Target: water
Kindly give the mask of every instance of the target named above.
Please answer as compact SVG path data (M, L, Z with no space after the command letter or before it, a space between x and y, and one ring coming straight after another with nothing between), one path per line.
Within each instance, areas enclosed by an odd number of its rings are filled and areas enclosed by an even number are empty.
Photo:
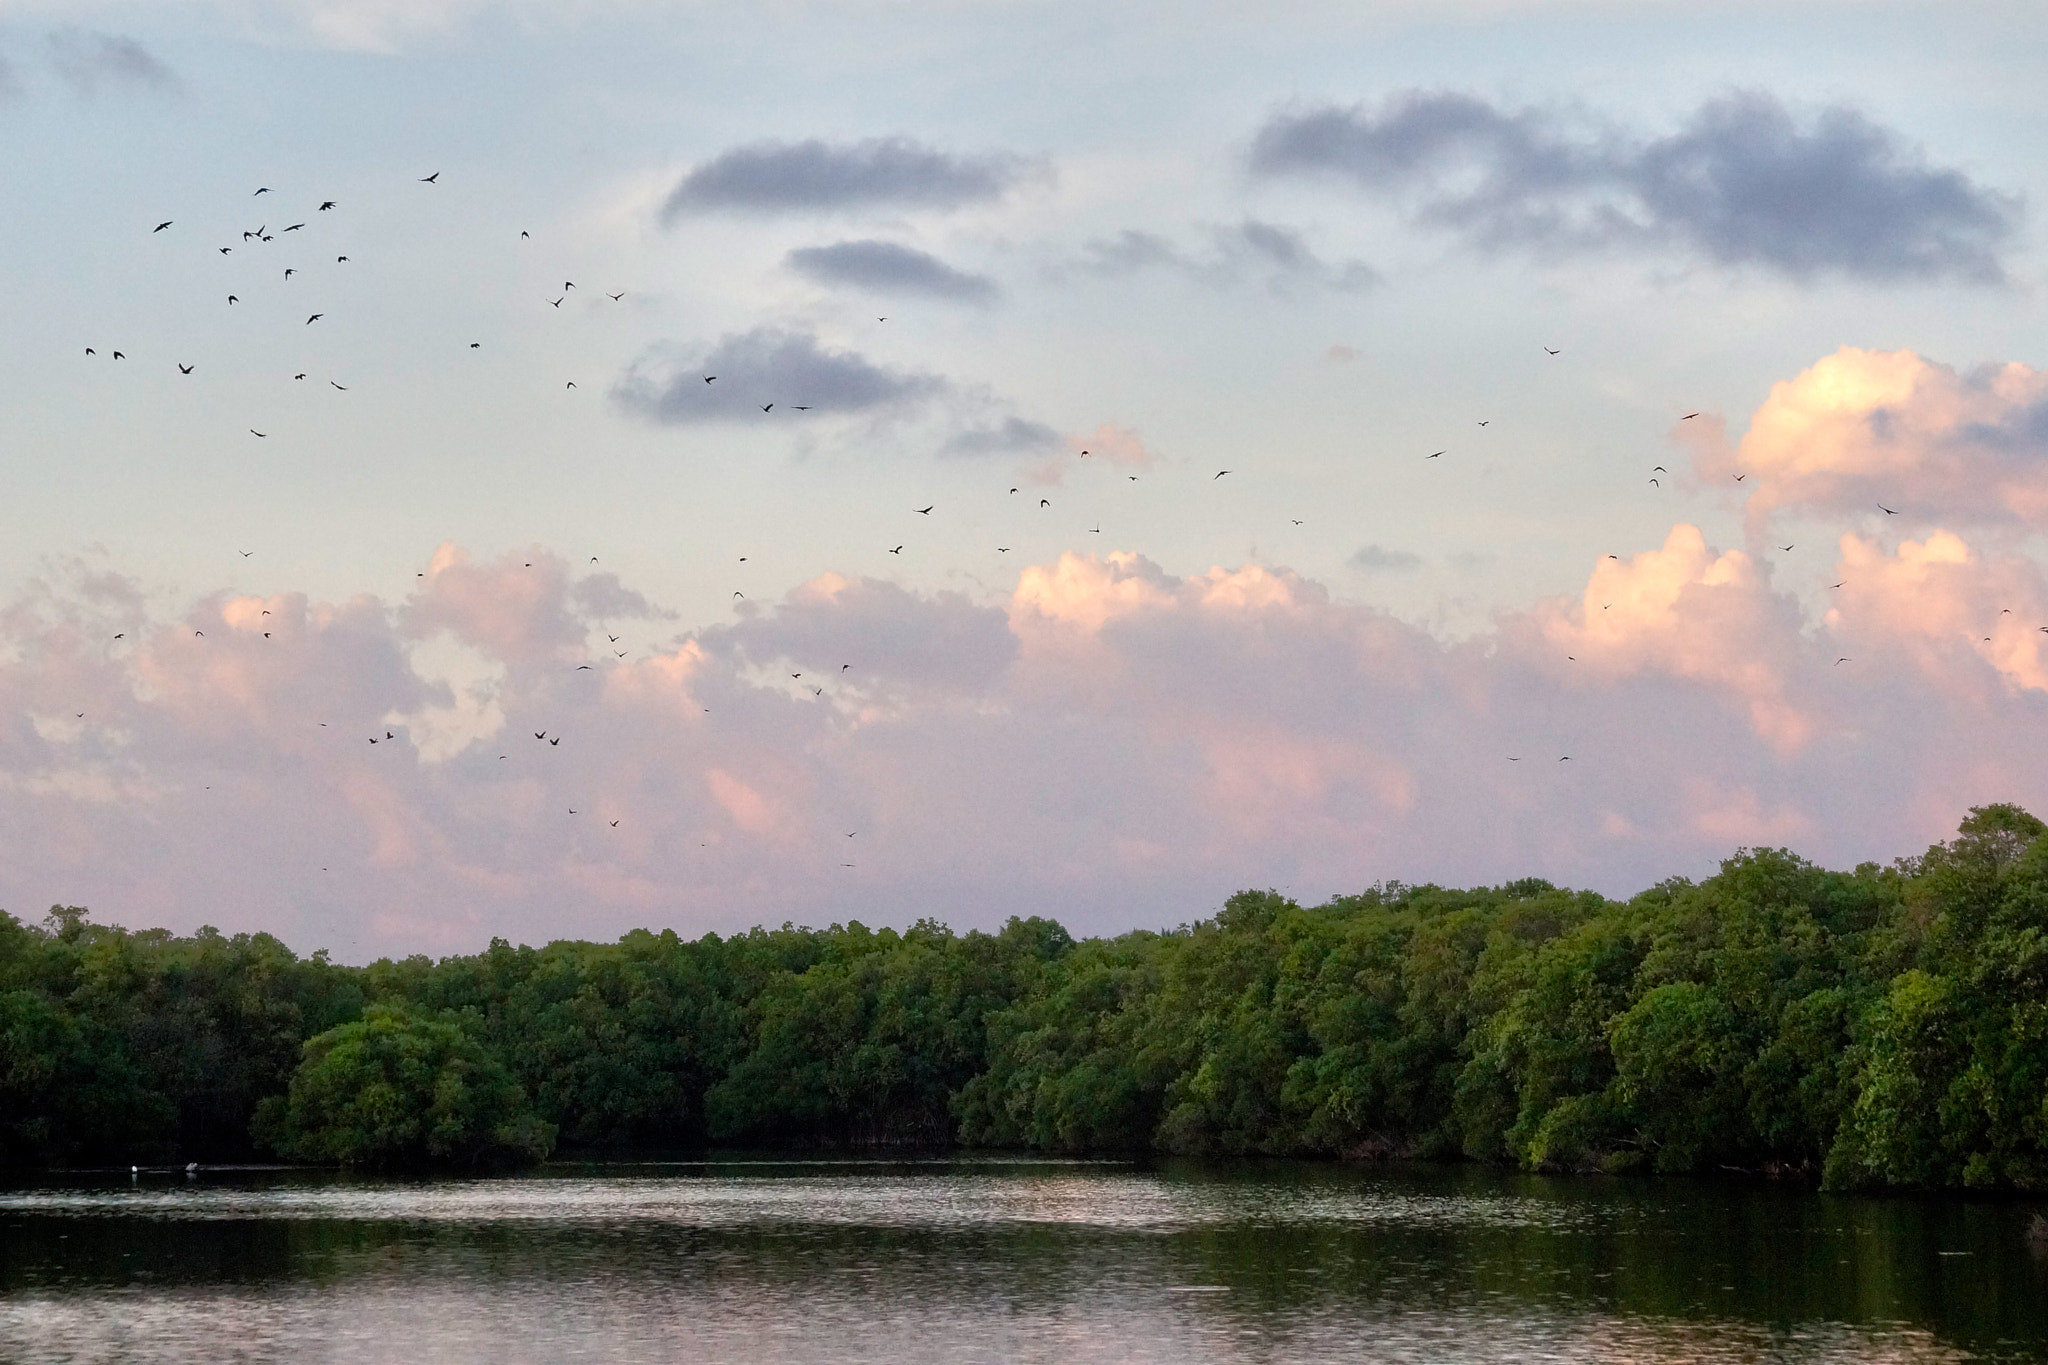
M953 1160L556 1166L529 1178L388 1183L297 1172L122 1177L0 1187L0 1360L11 1362L921 1362L1851 1362L2048 1361L2048 1259L2026 1241L2029 1208L1990 1203L1822 1197L1809 1191L1687 1182L1550 1179L1464 1169L1395 1169L1285 1163L1229 1167Z

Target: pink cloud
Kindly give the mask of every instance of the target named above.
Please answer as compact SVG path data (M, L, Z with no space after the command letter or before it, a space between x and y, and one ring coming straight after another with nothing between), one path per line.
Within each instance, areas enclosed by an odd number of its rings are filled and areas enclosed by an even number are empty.
M989 599L824 574L736 621L637 646L625 660L585 648L617 597L594 605L560 561L537 553L482 566L446 546L412 600L214 597L158 621L134 620L148 594L53 578L0 608L0 903L19 915L63 899L130 923L264 928L350 957L669 924L689 932L795 920L944 918L961 926L1044 912L1085 931L1185 921L1247 884L1318 896L1391 877L1466 883L1534 874L1622 893L1676 872L1703 873L1741 841L1789 841L1837 863L1898 854L1941 834L1967 804L2013 798L2048 809L2048 777L2031 757L2048 738L2042 646L2048 591L2028 560L1982 553L1947 531L1888 548L1848 536L1832 613L1810 620L1756 558L1681 524L1659 546L1592 566L1583 593L1500 615L1493 631L1453 644L1287 570L1248 564L1180 576L1132 553L1024 565L1011 592ZM489 693L477 734L445 749L414 744L409 724L471 686ZM482 681L426 676L417 652L443 633L475 650Z
M1693 433L1698 473L1718 487L1741 473L1749 486L1745 511L1754 533L1779 509L1818 514L1880 516L1879 504L1919 523L1950 522L2032 531L2048 526L2048 374L2017 363L1989 365L1964 373L1907 351L1881 352L1845 347L1773 388L1732 450L1710 432Z

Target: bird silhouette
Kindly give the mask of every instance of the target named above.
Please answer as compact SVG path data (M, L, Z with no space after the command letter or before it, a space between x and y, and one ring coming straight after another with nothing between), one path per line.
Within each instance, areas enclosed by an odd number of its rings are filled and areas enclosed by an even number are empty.
M173 225L172 222L167 220L158 224L155 228L152 229L152 233L158 233Z
M1697 410L1684 415L1680 420L1691 420L1696 418L1701 415Z
M291 225L281 230L283 232L288 232L302 229L306 224L303 222Z
M267 434L256 430L252 428L250 430L252 434L260 438L267 438Z
M178 363L177 367L180 373L188 375L192 373L194 367L182 363Z
M1049 508L1050 504L1048 499L1041 498L1039 505L1041 509Z
M253 193L252 197L260 196L260 195L271 192L270 187L261 187Z
M929 515L934 509L935 505L930 505L922 509L912 509L919 514Z
M761 410L765 413L770 411L774 405L772 402L771 403L763 405Z
M1219 479L1232 471L1225 469L1219 471L1212 477L1212 481Z
M615 302L622 300L623 296L623 292L614 294L610 294L607 296Z
M1438 458L1443 454L1448 452L1441 450L1424 457L1426 459L1433 459Z
M1555 349L1544 346L1543 348L1548 355L1555 356L1561 353L1561 349Z
M346 386L341 386L336 382L330 380L331 386L337 390L346 392L347 390Z
M307 318L306 325L310 325L314 322L324 317L324 313L314 313Z
M1896 511L1878 503L1877 505L1881 511L1888 515L1897 515Z
M889 553L894 554L899 554L904 547L900 545L890 550Z
M318 205L318 211L328 211L333 209L337 206L335 201L324 201Z
M426 177L420 178L419 183L427 183L432 184L437 182L440 171L436 172Z

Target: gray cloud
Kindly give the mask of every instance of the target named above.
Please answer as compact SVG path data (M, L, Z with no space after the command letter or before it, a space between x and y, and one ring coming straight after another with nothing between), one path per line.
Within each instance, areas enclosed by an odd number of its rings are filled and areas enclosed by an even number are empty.
M1351 556L1348 562L1353 568L1366 572L1401 573L1411 572L1421 567L1422 561L1420 557L1410 552L1392 550L1372 543L1362 547Z
M822 284L855 287L886 293L910 293L968 302L988 302L998 294L995 284L985 277L959 271L930 254L887 241L866 239L792 250L786 259L789 267Z
M1032 163L1013 154L951 155L901 136L834 145L815 139L794 143L766 142L733 148L690 170L666 200L661 215L666 223L690 212L719 209L771 213L878 207L949 209L998 198L1024 175Z
M1060 434L1045 424L1009 415L995 424L961 430L945 442L940 451L943 455L969 456L1030 454L1059 448L1062 444Z
M1151 268L1166 268L1213 286L1231 286L1251 277L1262 277L1268 288L1280 293L1297 284L1311 284L1337 290L1357 290L1380 283L1378 272L1359 260L1332 264L1321 259L1296 229L1247 218L1236 224L1212 226L1207 230L1208 248L1205 252L1187 252L1162 235L1127 229L1113 237L1091 241L1084 248L1080 268L1097 275L1112 276L1129 274Z
M818 414L868 412L912 403L944 393L950 387L942 377L927 373L894 371L875 365L856 352L827 349L811 335L765 327L726 337L700 359L675 360L652 355L635 362L614 389L613 398L628 409L661 423L682 424L727 420L759 421Z
M1408 200L1419 222L1461 233L1485 249L1530 248L1559 254L1617 246L1681 245L1723 265L1760 264L1799 278L1829 270L1871 279L1952 277L1988 282L2002 277L1999 253L2015 232L2021 210L2017 199L1977 185L1959 170L1931 165L1894 132L1845 107L1830 107L1802 124L1768 94L1743 93L1707 102L1676 133L1658 139L1540 109L1508 111L1464 93L1408 92L1375 109L1334 106L1271 118L1254 139L1250 167L1261 175L1325 174Z
M49 34L50 62L57 74L80 95L94 95L105 87L126 87L165 91L178 85L172 70L134 39L97 31L67 28ZM0 89L5 89L5 77L0 75Z

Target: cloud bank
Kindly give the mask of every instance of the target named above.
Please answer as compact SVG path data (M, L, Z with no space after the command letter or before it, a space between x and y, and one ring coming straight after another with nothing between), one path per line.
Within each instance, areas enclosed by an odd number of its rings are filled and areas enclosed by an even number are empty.
M1958 169L1935 165L1891 131L1850 108L1830 107L1801 122L1768 94L1745 93L1708 101L1677 131L1659 138L1551 109L1506 109L1467 93L1410 91L1375 107L1333 105L1275 116L1258 131L1249 164L1258 176L1323 176L1401 201L1423 225L1451 231L1486 250L1526 249L1557 255L1646 247L1684 248L1720 265L1767 267L1798 279L1828 272L1872 280L1945 279L1993 282L2003 278L2002 254L2017 231L2021 208L2014 198L1978 185Z
M1318 896L1388 878L1472 883L1535 875L1621 894L1676 872L1702 873L1739 844L1788 844L1838 865L1915 850L1986 800L2048 806L2048 577L2011 532L2033 513L2022 493L1958 484L1954 510L1848 528L1821 550L1825 606L1807 609L1812 560L1713 545L1697 525L1674 524L1659 544L1591 561L1581 590L1500 613L1479 636L1452 641L1285 569L1252 564L1176 574L1134 553L1059 554L993 591L925 591L831 572L690 631L618 579L534 549L487 561L443 545L406 599L208 595L166 615L148 586L94 564L62 565L0 605L0 904L18 914L76 901L128 922L269 929L352 956L667 925L688 933L794 920L943 918L965 927L1038 912L1090 931L1182 922L1249 884ZM1841 351L1779 387L1727 457L1755 460L1755 498L1823 513L1868 466L1929 491L2031 431L2039 376L2011 365L1962 374L1912 354ZM1108 426L1085 438L1092 457L1135 466L1153 458L1133 431ZM1400 553L1367 546L1359 567L1400 569ZM1817 474L1770 462L1814 450Z

